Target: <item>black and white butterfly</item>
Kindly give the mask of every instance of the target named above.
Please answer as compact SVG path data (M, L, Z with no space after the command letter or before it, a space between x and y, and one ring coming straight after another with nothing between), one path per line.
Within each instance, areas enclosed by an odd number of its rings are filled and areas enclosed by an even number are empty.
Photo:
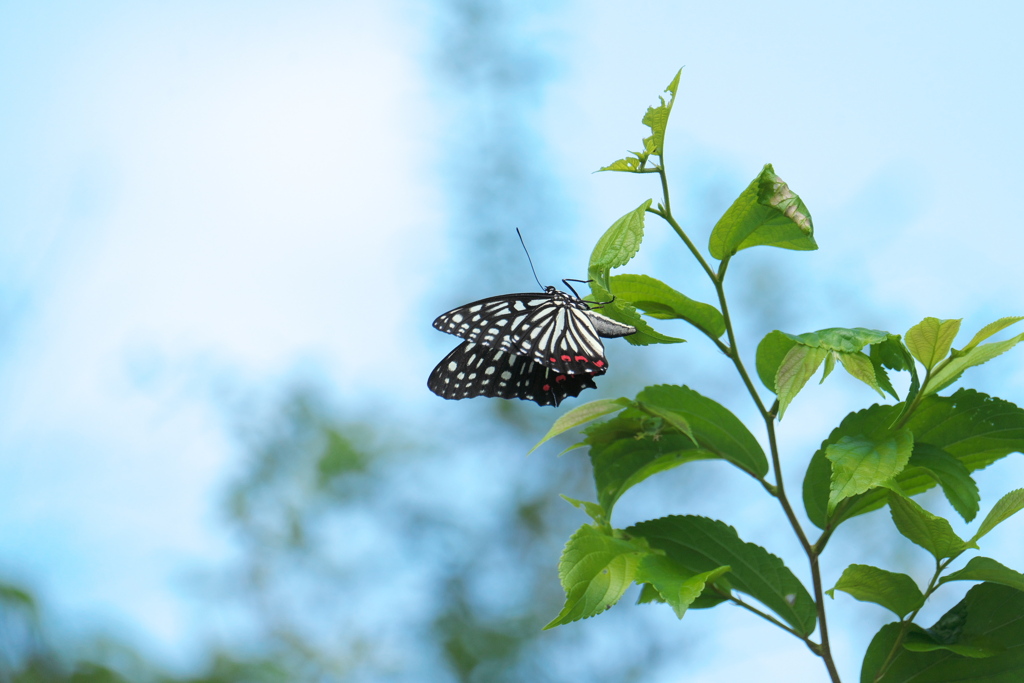
M460 399L481 396L529 400L539 404L557 406L565 397L577 397L585 388L596 388L593 373L564 374L538 363L528 356L521 356L477 343L465 341L460 344L435 367L428 380L428 386L434 393L447 399Z
M601 337L609 338L625 336L637 332L634 327L620 323L592 310L590 302L548 286L543 293L521 293L490 297L459 307L439 316L433 324L436 329L485 345L498 348L518 356L527 356L559 372L571 374L585 373L602 374L608 369Z
M617 322L593 310L594 304L579 297L568 281L564 280L572 295L548 285L543 293L520 293L486 298L454 309L438 317L433 323L435 328L468 340L446 357L432 372L428 384L431 390L446 398L466 398L479 395L532 400L542 405L556 405L567 396L576 396L585 388L594 388L593 376L606 373L608 365L601 339L625 336L637 332L634 327Z

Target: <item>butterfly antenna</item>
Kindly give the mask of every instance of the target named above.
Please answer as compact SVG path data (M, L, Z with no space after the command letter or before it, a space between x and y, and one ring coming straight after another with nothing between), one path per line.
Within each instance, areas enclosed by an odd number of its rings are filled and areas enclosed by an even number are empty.
M529 253L522 235L520 230L517 226L516 231L527 257L536 281L540 288L544 291L545 287L540 281Z

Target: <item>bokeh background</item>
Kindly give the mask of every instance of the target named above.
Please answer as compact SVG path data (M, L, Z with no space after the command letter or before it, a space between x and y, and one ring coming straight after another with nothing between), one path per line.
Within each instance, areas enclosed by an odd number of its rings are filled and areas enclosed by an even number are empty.
M555 568L563 540L586 519L556 494L591 498L588 465L580 450L556 459L559 443L523 457L560 411L495 400L444 402L426 391L426 375L455 342L429 327L433 316L477 297L536 288L513 228L522 228L543 282L584 276L591 245L610 223L659 191L651 177L592 172L640 145L642 113L684 67L666 143L675 211L698 242L766 161L802 196L813 214L820 252L749 250L730 267L731 290L747 359L764 333L859 325L901 333L925 316L965 318L965 334L1000 316L1021 314L1024 63L1023 8L1016 2L959 3L551 2L496 0L65 2L0 2L0 680L38 681L627 681L824 680L824 668L798 641L727 606L675 620L664 606L633 606L634 591L607 614L546 633L539 630L562 606ZM646 483L619 502L616 525L673 512L714 515L808 574L780 512L725 465L705 462ZM582 400L633 393L652 382L686 383L750 419L753 414L722 357L683 325L659 327L692 343L658 348L608 344L614 371ZM780 429L792 491L798 492L804 462L843 414L876 400L868 388L838 374L797 398ZM895 537L883 512L844 525L825 563L827 585L854 559L927 577L928 558ZM651 219L644 249L629 271L651 273L699 300L711 292L664 226ZM888 616L841 594L831 605L834 648L844 677L854 680L865 645ZM1011 354L967 374L969 384L1019 404L1024 364ZM1017 455L980 474L983 512L1024 475ZM1024 555L1011 522L987 537L984 553L1020 569ZM965 585L924 614L928 624L957 600ZM954 515L939 494L923 500L939 514Z

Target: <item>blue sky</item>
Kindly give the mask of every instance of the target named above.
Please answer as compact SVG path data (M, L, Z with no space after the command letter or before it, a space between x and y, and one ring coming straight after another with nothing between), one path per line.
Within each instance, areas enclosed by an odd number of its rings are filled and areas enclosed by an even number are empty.
M428 328L445 280L457 266L449 223L453 214L441 175L446 147L463 131L432 78L439 4L390 1L376 4L308 1L293 3L0 3L0 399L0 573L24 578L73 619L131 626L159 653L181 651L196 617L180 600L176 579L188 567L222 557L226 542L216 529L213 496L235 465L233 447L202 380L213 371L253 385L272 385L296 374L312 374L342 397L366 396L368 405L425 416L439 407L422 385L448 343ZM901 332L924 316L965 317L965 332L1023 309L1019 188L1024 187L1024 82L1020 4L888 3L824 4L563 2L517 25L524 44L548 53L551 73L534 111L570 221L558 252L533 255L545 281L581 273L599 231L657 191L643 178L591 173L639 144L639 118L681 66L685 66L667 142L677 207L699 236L767 161L804 198L814 217L820 252L751 254L751 263L774 261L807 329L856 324ZM786 417L795 426L818 410L838 417L872 398L832 379L815 399L798 400ZM1012 355L966 378L984 390L1020 403L1024 364ZM783 436L796 448L814 447L822 435L795 430ZM1003 492L1001 479L984 474L983 506ZM640 264L663 268L654 231ZM796 651L789 645L762 654L761 664Z

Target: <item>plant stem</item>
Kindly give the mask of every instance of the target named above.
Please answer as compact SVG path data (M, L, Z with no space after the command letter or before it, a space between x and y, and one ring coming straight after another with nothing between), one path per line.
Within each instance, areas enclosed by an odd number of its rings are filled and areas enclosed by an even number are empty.
M734 595L715 588L714 590L720 594L724 598L766 620L785 631L805 642L813 652L818 646L818 645L784 623L772 616L748 604Z
M831 651L819 561L819 551L809 541L797 517L786 492L780 457L774 425L775 415L779 405L777 400L770 410L766 409L740 357L723 286L723 278L719 278L715 283L731 349L730 357L760 412L767 431L775 482L775 494L808 559L812 578L815 605L821 640L819 649L812 648L823 660L833 683L840 683L840 679ZM728 261L728 257L722 263L721 274L723 274Z
M927 371L918 391L909 405L905 409L898 423L893 426L894 430L902 429L911 418L921 402L925 397L925 390L931 377L931 370Z
M731 352L729 356L741 377L748 392L755 403L762 417L769 423L773 423L774 415L764 405L750 377L745 368L738 350L737 341L732 323L724 289L724 275L729 262L728 256L721 263L718 274L713 280L722 313Z
M812 579L815 606L820 633L821 643L819 655L823 660L833 683L840 683L840 678L831 651L819 561L819 550L810 543L798 520L786 493L774 425L774 414L778 407L777 400L770 411L762 412L767 432L775 477L777 497L808 558Z
M822 658L833 683L840 683L840 678L833 659L830 646L819 562L819 549L812 545L805 534L786 493L774 425L779 403L775 402L770 410L766 408L741 358L724 288L724 278L730 259L728 255L721 261L718 272L714 271L689 237L672 216L664 159L659 157L659 175L661 180L664 202L659 210L649 210L665 219L684 242L705 271L715 288L728 337L728 351L719 341L719 347L732 361L764 421L768 437L775 481L775 494L809 561L812 579L816 612L821 638L820 646L772 618L736 599L734 601L803 639L810 649Z
M664 159L659 158L659 175L661 183L664 201L661 210L648 210L662 217L673 229L684 242L710 279L717 284L719 278L704 258L700 251L677 222L672 215L667 176L664 169Z
M936 569L923 594L921 605L907 616L901 620L899 632L886 658L875 674L873 681L879 681L889 669L901 649L902 643L906 637L909 627L913 622L931 594L938 588L938 580L943 572L959 555L943 560L936 560Z

